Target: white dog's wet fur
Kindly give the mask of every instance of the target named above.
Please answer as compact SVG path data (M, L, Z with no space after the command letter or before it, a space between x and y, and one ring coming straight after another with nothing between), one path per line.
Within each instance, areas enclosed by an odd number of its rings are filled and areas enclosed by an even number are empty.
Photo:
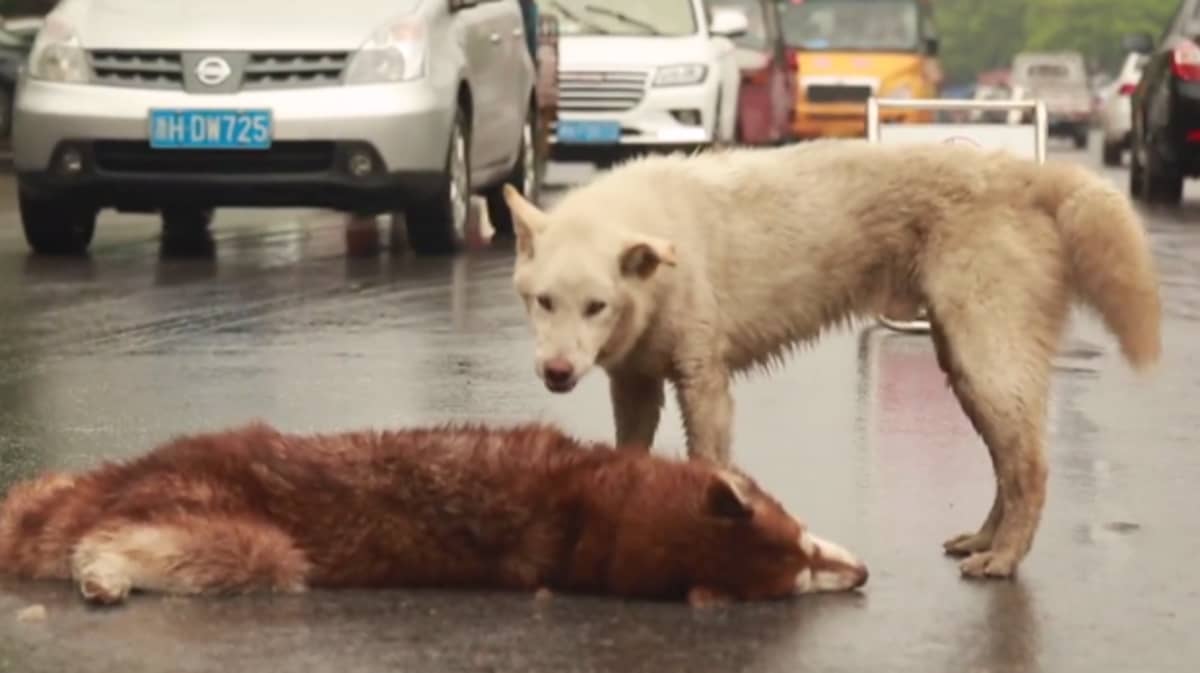
M1043 165L1004 153L947 145L884 146L857 140L825 140L781 148L736 150L636 159L568 192L551 210L543 211L509 188L504 192L516 219L517 251L513 279L536 335L536 371L551 391L566 393L595 365L609 374L617 443L649 450L659 423L666 381L672 382L681 408L690 456L731 461L732 375L771 363L825 330L883 313L902 320L927 307L940 367L993 458L997 487L991 509L979 530L947 540L946 553L965 556L960 568L969 577L1010 577L1031 547L1044 505L1047 473L1043 444L1051 363L1074 299L1098 311L1132 366L1147 368L1160 357L1160 303L1156 273L1143 228L1125 195L1082 167L1054 162Z

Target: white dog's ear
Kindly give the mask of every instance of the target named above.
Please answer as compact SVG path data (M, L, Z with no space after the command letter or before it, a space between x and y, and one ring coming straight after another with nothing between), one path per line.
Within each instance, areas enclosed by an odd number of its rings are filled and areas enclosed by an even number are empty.
M534 239L545 230L549 223L549 219L546 214L529 201L514 187L510 184L505 184L503 188L503 194L505 201L513 216L514 230L516 236L517 250L520 255L526 257L532 257Z
M620 266L622 273L644 279L650 277L662 263L674 267L677 263L674 244L667 240L650 236L637 236L629 240L623 248L620 257Z

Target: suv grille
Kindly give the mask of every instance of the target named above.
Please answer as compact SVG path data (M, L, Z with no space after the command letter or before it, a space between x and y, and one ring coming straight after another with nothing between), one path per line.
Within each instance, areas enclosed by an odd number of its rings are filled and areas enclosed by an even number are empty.
M90 52L91 65L97 82L105 85L150 88L182 88L183 72L180 53L174 52L143 52L99 50Z
M344 52L315 52L311 53L251 53L243 78L242 89L270 89L330 85L338 83L348 60L348 54Z
M234 79L240 77L240 90L271 90L333 85L338 83L349 58L348 52L254 52L229 59L235 68ZM185 72L185 63L193 63L196 57L189 57L180 52L96 50L88 54L96 83L112 86L164 89L185 89L195 85L194 75ZM244 67L236 64L245 63Z
M102 171L141 173L178 174L218 173L223 174L294 173L320 172L332 170L335 150L333 142L299 141L279 141L267 150L191 150L183 151L153 149L147 142L133 141L98 141L93 144L93 154L97 168Z
M558 109L571 112L612 112L629 110L639 104L644 96L647 77L646 72L636 71L563 71L558 74L559 98Z
M872 87L864 85L809 85L806 89L806 97L809 102L818 103L865 103L872 94Z

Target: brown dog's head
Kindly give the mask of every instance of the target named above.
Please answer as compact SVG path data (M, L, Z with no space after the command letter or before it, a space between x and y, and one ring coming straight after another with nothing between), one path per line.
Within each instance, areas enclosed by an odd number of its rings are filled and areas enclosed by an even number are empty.
M867 567L843 547L812 534L751 479L733 470L711 467L698 461L684 464L681 471L662 470L646 479L636 479L637 486L622 511L635 520L621 521L616 563L628 576L620 579L651 591L650 581L665 587L685 587L692 603L776 599L807 593L851 590L862 586L868 579Z

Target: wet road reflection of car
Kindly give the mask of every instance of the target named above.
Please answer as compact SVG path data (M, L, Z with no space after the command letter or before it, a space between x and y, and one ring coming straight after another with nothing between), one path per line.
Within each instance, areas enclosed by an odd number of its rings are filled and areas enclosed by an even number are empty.
M371 214L401 211L411 246L423 253L451 253L463 244L471 193L485 195L497 227L510 228L500 189L506 182L535 197L537 172L533 169L534 71L517 0L343 0L260 0L250 3L215 2L191 7L184 22L173 7L154 0L67 0L54 8L32 49L27 75L19 86L14 121L14 162L19 175L21 218L29 245L40 254L78 254L92 243L98 210L161 212L165 231L197 231L208 226L214 208L233 206L309 206ZM280 20L298 12L307 18L303 24Z
M927 336L858 329L834 331L766 375L738 380L735 439L740 464L815 530L829 530L871 564L872 580L862 593L702 611L679 606L578 598L439 591L314 592L307 595L195 600L141 596L119 611L90 611L64 584L0 582L0 665L22 673L304 671L442 673L459 670L531 673L577 671L768 673L787 671L1052 671L1056 673L1187 673L1194 668L1199 582L1190 560L1200 555L1200 524L1192 514L1200 468L1194 433L1200 314L1200 193L1190 190L1181 208L1144 210L1163 281L1165 361L1145 380L1130 373L1104 329L1086 314L1077 317L1056 362L1049 422L1050 500L1033 552L1013 582L966 584L938 548L945 531L976 523L993 488L989 460L945 385ZM12 179L0 178L0 488L40 470L84 467L134 454L176 433L226 426L258 416L298 432L450 421L551 421L589 439L608 440L613 427L604 377L589 378L569 397L549 396L529 368L532 342L511 282L512 252L503 245L442 259L413 256L402 250L348 249L345 217L320 211L219 211L206 246L185 257L165 249L156 216L101 214L105 236L85 258L30 256L19 232ZM682 456L684 433L669 395L657 451ZM1100 168L1097 155L1053 148L1052 157L1088 162L1120 185L1126 171ZM33 603L47 606L44 622L20 622L15 613ZM549 182L589 178L582 168L553 166Z

